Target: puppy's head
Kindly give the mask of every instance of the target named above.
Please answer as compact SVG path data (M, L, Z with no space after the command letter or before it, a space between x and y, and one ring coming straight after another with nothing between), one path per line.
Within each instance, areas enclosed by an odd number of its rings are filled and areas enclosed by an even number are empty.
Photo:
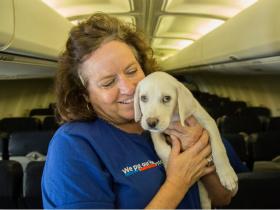
M184 96L182 94L184 86L178 81L173 77L166 73L162 72L156 72L149 75L140 82L137 87L134 97L134 101L135 121L141 121L141 125L145 130L149 130L153 132L161 132L165 130L169 125L175 113L179 114L181 120L181 115L185 115L187 114L184 107L189 105L184 103L187 98L183 99ZM182 116L181 124L183 124L186 116Z

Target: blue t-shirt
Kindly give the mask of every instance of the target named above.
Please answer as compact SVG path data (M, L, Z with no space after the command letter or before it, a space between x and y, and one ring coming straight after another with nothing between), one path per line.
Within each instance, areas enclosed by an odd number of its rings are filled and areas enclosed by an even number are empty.
M60 127L55 134L50 144L42 179L42 192L44 208L67 208L71 209L76 208L104 208L108 209L119 208L144 208L151 200L158 191L165 179L165 171L163 166L154 149L149 133L145 132L141 135L135 134L129 134L100 119L90 122L75 122L67 123ZM201 208L197 183L190 188L190 189L177 208Z
M68 123L62 126L55 134L50 144L42 180L42 188L44 208L139 208L143 208L147 205L157 192L165 179L165 170L161 162L155 152L149 136L146 132L141 135L126 133L100 119L93 122L78 122ZM179 207L184 208L200 208L200 203L197 185L194 185L189 191Z

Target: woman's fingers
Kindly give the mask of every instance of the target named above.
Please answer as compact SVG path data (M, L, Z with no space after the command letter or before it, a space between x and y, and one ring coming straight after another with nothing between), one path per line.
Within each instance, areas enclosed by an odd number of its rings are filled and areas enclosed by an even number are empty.
M213 166L205 167L201 177L205 175L209 174L215 171L216 170L215 165L211 165Z
M197 154L194 161L195 161L195 165L197 166L196 168L198 171L203 169L208 166L208 162L207 158L211 152L211 148L208 144L199 154Z
M196 129L202 129L202 127L193 116L190 117L185 120L185 126L182 126L180 121L177 121L171 122L168 128L172 130L176 130L180 132L182 132L186 130L187 128L196 127Z
M189 126L196 126L198 123L196 119L192 116L191 116L185 120L185 123Z
M195 137L195 134L192 134L191 132L184 134L181 133L175 130L171 131L172 132L168 131L164 133L170 136L171 135L175 136L179 139L180 139L181 146L181 150L183 150L183 151L187 149L193 145L197 140L200 137Z
M209 136L207 131L205 130L204 130L201 136L198 141L196 141L194 145L189 149L193 152L194 152L195 156L196 155L202 151L209 143Z
M177 130L169 129L167 129L163 132L168 135L173 135L177 137L177 138L181 138L183 135L187 136L185 135L190 135L190 133L185 133L187 134L182 133Z
M206 165L208 165L209 161L208 162L208 158L211 154L211 147L208 143L208 145L204 147L202 151L198 154L198 158L202 159L200 160L204 160L206 161Z
M181 152L181 145L182 139L174 135L170 135L172 146L171 152L169 158L167 170L167 175L168 179L172 181L172 183L179 183L179 186L184 186L195 182L204 175L210 173L215 170L215 166L207 167L208 162L207 159L211 153L211 147L209 143L209 136L207 131L203 129L202 135L196 140L192 146L185 151ZM190 119L191 123L196 123Z
M175 136L172 135L170 136L171 140L172 146L170 155L172 156L177 155L180 153L181 147L180 140Z
M190 124L194 125L195 123L195 126L181 126L180 122L172 122L168 129L165 130L165 134L169 135L173 135L180 139L182 144L182 149L184 150L192 146L201 136L204 129L203 128L200 124L196 122L196 120L192 117L190 120L189 118Z

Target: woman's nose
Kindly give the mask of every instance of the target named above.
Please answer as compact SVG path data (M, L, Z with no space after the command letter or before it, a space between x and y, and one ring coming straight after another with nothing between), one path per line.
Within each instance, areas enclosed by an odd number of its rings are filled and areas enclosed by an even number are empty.
M128 94L133 94L135 87L133 80L124 76L123 76L119 78L119 86L120 92L121 94L125 94L130 95Z

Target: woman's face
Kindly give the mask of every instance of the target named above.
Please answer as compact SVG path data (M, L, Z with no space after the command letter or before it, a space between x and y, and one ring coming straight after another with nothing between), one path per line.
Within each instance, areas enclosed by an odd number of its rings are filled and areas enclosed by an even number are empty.
M104 44L101 47L91 54L89 58L82 64L81 69L82 76L87 82L87 88L89 95L89 100L98 116L113 123L117 124L126 123L134 119L134 97L135 89L139 81L146 77L130 47L125 43L118 41L111 41Z

